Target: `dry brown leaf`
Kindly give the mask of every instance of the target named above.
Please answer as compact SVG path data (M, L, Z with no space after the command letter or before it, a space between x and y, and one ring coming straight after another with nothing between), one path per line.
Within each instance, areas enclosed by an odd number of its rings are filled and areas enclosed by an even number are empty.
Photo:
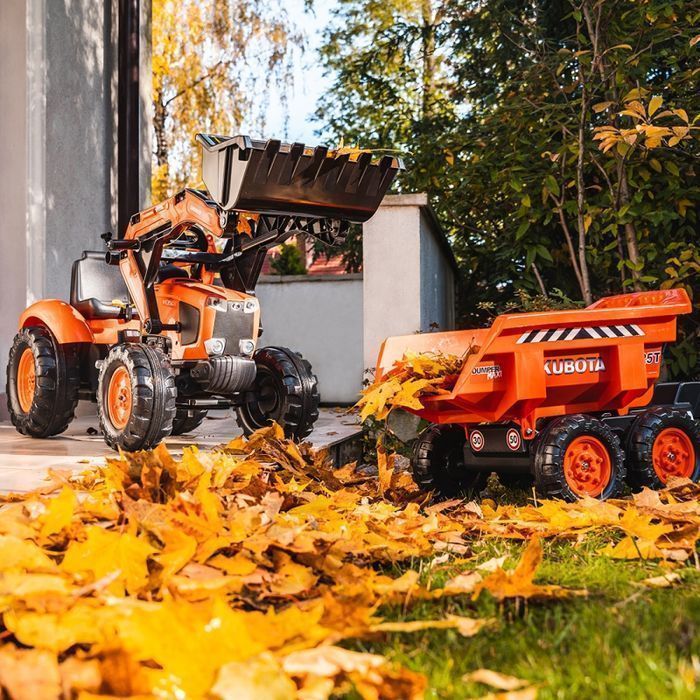
M536 572L542 560L543 554L542 546L539 538L533 538L525 549L519 562L515 569L509 572L501 568L494 571L475 587L474 598L478 597L482 590L486 590L498 600L517 598L540 600L556 599L569 597L587 595L586 590L574 590L551 584L547 585L535 584L533 580Z
M32 649L19 649L6 645L0 648L0 686L12 700L55 700L60 696L62 688L59 667L56 655L47 651Z
M524 687L530 685L530 682L519 678L488 669L482 668L464 675L462 679L466 682L475 682L487 685L497 690L510 691L519 689Z
M666 574L658 576L646 578L638 582L639 585L655 588L663 588L670 587L682 580L681 576L676 572L670 572Z
M453 615L448 615L444 620L421 620L401 622L384 622L373 625L369 628L371 632L413 632L422 631L428 629L456 629L462 636L469 637L474 636L485 627L493 623L493 620L479 619L465 617Z

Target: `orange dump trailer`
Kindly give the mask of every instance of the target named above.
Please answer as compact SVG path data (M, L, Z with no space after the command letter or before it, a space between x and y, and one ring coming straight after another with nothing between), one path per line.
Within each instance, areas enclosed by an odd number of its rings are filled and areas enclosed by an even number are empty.
M664 345L676 340L677 317L692 310L687 293L682 288L626 294L604 298L584 309L510 314L497 317L490 328L414 335L388 338L381 348L376 371L380 379L407 351L445 353L466 358L448 393L423 398L424 408L415 412L431 423L416 443L413 459L414 477L423 487L445 491L473 487L491 470L531 470L541 494L572 499L587 496L606 498L617 494L627 479L633 486L663 486L671 476L700 478L700 382L659 383Z

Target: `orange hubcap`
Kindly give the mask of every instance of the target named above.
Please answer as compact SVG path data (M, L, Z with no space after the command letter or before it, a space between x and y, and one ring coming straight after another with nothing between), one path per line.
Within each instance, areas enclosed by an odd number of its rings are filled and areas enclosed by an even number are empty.
M34 399L36 384L36 377L35 362L33 354L30 348L26 348L21 355L17 372L17 394L21 409L25 414L30 411Z
M684 430L677 428L668 428L661 431L654 442L652 450L652 463L655 471L660 480L665 484L671 476L690 477L695 469L696 461L695 449L690 438Z
M604 444L599 440L591 436L582 436L573 440L567 448L564 457L564 472L566 480L569 486L576 495L596 497L600 496L610 481L612 473L612 465L610 455Z
M125 367L120 366L113 373L109 383L107 401L109 418L114 427L118 430L125 428L131 415L132 407L132 397L131 380L128 371Z

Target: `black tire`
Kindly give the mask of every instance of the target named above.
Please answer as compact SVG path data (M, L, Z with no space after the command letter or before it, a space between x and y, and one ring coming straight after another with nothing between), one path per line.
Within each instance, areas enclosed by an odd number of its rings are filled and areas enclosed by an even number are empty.
M254 356L257 369L255 384L252 390L247 392L244 403L236 409L237 423L246 436L274 421L281 425L287 438L300 440L308 436L312 431L319 414L318 409L320 400L316 378L309 363L298 354L284 347L266 347L258 350Z
M147 345L134 343L114 346L100 366L97 395L98 417L105 441L111 448L133 451L153 448L171 433L176 412L176 395L175 378L168 358L162 351ZM130 403L124 426L115 425L109 409L108 393L114 373L125 369L128 376Z
M192 432L199 427L207 416L207 411L205 410L178 408L173 423L171 435L177 436Z
M630 429L627 445L628 471L630 485L636 488L647 487L658 489L665 487L665 482L655 468L654 457L654 447L661 432L670 428L684 433L694 452L694 463L692 470L687 476L695 482L700 481L700 425L689 416L687 412L669 407L656 407L646 411L637 417ZM670 452L674 460L683 456L678 451L678 447L684 454L686 446L670 443ZM693 454L688 459L692 464ZM662 471L662 465L655 465Z
M449 498L463 493L476 492L483 488L486 478L486 473L468 469L464 466L464 448L466 437L463 427L449 425L431 425L422 432L414 443L411 464L413 479L420 488L427 491L435 491L439 496Z
M7 369L7 405L12 423L21 434L38 438L44 438L63 433L73 419L78 400L80 378L78 348L75 344L59 344L49 330L43 327L28 327L22 329L15 337L9 353ZM20 361L26 350L33 355L35 378L33 399L28 410L24 410L19 400L17 382Z
M578 438L591 437L600 442L607 452L610 464L610 475L599 494L592 494L601 501L619 495L624 487L626 472L623 453L619 439L608 426L596 419L587 415L577 414L552 420L538 437L534 448L533 467L536 489L543 498L559 498L571 502L578 500L583 494L577 493L567 479L565 471L565 457L568 447Z

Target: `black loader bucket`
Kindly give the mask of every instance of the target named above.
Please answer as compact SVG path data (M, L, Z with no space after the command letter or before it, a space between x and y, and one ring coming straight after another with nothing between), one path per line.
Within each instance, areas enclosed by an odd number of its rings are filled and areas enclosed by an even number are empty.
M308 147L301 143L286 144L276 140L254 140L247 136L232 137L198 134L197 139L203 147L203 179L211 197L222 209L271 214L280 214L339 219L360 223L367 221L375 212L398 171L404 169L400 159L388 156L373 159L370 152L335 153L324 146Z

